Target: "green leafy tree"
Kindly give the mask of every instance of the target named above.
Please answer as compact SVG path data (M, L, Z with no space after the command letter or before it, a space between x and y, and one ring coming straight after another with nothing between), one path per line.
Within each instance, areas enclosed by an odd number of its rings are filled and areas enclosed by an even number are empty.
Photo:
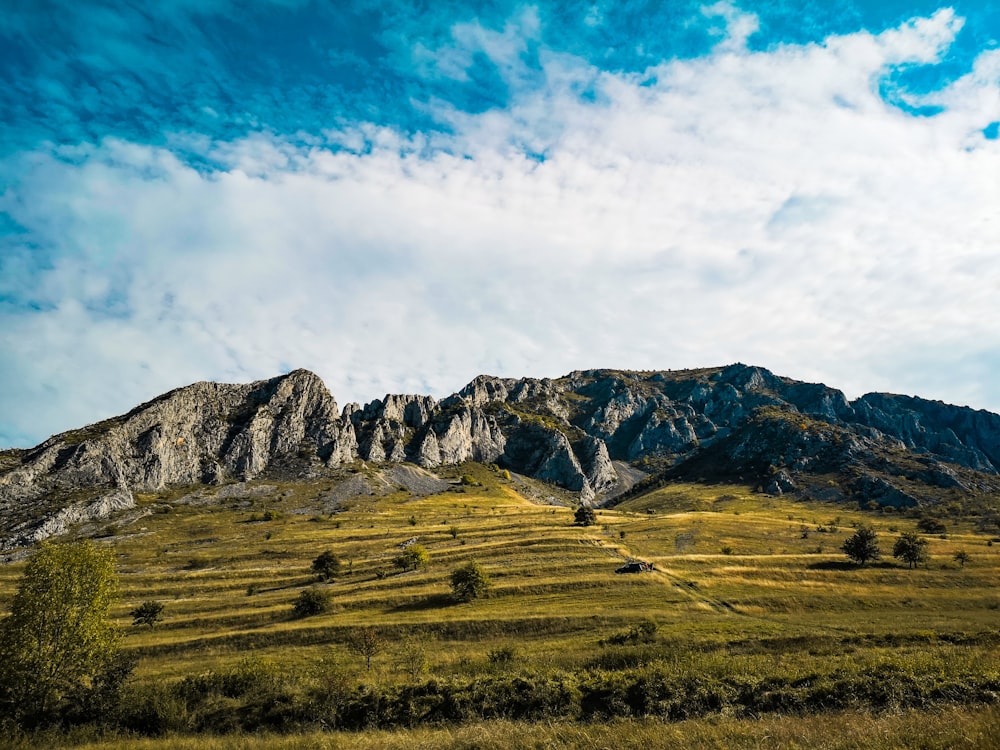
M596 524L597 521L595 512L592 507L581 505L577 509L574 515L575 524L582 526L590 526Z
M130 616L133 617L133 625L137 626L142 625L147 625L152 629L160 617L164 608L164 604L157 601L150 600L143 603L130 612Z
M906 562L910 570L921 562L925 562L927 558L927 541L913 532L905 532L899 536L894 545L893 550L893 556Z
M478 563L471 561L465 565L453 571L451 575L451 586L454 599L459 602L467 602L486 595L491 585L489 577Z
M964 568L965 564L971 560L971 556L963 550L959 550L961 551L956 552L953 559L957 562L959 562L960 566Z
M111 663L118 650L119 632L108 619L109 611L117 596L118 586L112 549L96 547L90 540L67 544L42 543L27 564L11 607L11 614L0 623L0 663L4 666L0 693L10 715L21 717L35 712L43 716L67 696L84 688Z
M312 588L302 591L294 602L293 607L294 615L300 618L312 616L327 612L330 608L330 596L326 591Z
M844 542L841 549L851 560L863 566L868 562L880 559L881 551L875 531L869 526L861 526L856 532Z
M422 545L416 544L410 544L394 560L395 565L405 571L425 567L430 563L430 556L427 550Z
M311 569L321 580L328 581L334 578L339 574L341 566L340 560L336 557L332 551L326 550L315 559L312 564Z

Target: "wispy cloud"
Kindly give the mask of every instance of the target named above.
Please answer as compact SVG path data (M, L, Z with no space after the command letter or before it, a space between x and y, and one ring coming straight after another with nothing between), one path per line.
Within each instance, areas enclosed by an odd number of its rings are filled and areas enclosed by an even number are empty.
M981 51L973 65L934 91L906 93L909 105L940 107L934 117L916 116L886 101L879 83L902 65L935 65L949 54L963 30L960 16L945 9L883 31L834 34L806 43L761 44L754 33L768 23L732 4L693 5L686 19L706 41L702 56L674 55L617 67L552 44L546 12L517 7L498 18L460 18L427 34L401 22L396 36L379 31L383 54L411 65L404 90L429 95L407 103L418 119L391 123L377 107L369 119L321 109L333 94L322 85L260 94L306 119L303 128L251 127L240 136L204 123L229 118L243 105L195 95L187 105L202 127L173 128L152 141L133 129L61 145L41 142L1 160L0 319L0 443L29 444L50 433L118 412L169 387L204 378L245 380L300 366L316 369L340 400L375 398L389 391L450 393L478 373L554 376L578 367L684 367L744 360L796 377L824 380L855 395L867 389L902 390L998 410L1000 391L988 373L1000 350L993 324L1000 312L999 142L983 132L1000 118L1000 77L996 51ZM614 7L584 3L573 18L596 34L614 19ZM469 86L485 70L497 86L475 105L443 84ZM133 52L125 48L107 65L118 70ZM250 121L269 108L242 107ZM53 94L71 107L72 92Z

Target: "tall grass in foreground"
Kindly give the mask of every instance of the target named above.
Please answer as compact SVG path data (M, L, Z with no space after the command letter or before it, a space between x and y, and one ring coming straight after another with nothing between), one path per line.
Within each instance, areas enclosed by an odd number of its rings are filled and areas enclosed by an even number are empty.
M642 748L646 750L690 750L709 749L754 750L801 748L816 750L978 750L1000 747L1000 706L976 709L951 708L926 712L911 711L876 715L860 712L841 712L809 717L780 716L754 720L721 717L672 723L653 720L626 720L597 724L561 722L533 723L494 721L458 728L428 728L394 731L369 731L362 733L316 732L293 736L260 736L170 737L161 739L89 741L83 737L34 735L0 742L2 750L24 750L45 746L74 747L85 750L498 750L535 748L556 750L620 748Z

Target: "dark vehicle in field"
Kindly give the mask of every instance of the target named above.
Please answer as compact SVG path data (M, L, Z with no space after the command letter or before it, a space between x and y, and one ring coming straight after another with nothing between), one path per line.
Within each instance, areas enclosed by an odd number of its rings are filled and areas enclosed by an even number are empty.
M634 573L649 572L655 570L654 566L650 563L638 560L631 560L624 565L616 569L616 573L620 574L629 573Z

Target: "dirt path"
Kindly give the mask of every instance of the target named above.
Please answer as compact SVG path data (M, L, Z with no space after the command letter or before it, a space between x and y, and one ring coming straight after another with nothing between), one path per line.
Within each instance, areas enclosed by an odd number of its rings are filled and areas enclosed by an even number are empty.
M688 581L661 565L648 572L634 574L650 577L674 588L687 598L700 605L721 613L749 616L733 607L730 603L707 595L694 582ZM601 539L591 537L587 541L612 557L624 562L635 558L627 547L619 544L611 544Z

